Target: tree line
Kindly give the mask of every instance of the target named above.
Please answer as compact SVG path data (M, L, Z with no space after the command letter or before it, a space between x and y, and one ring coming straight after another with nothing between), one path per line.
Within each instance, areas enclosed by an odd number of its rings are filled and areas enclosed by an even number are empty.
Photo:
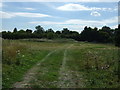
M15 29L11 32L9 31L2 31L2 38L7 39L18 39L33 38L45 38L49 39L60 38L67 38L74 39L78 41L86 41L91 42L106 43L115 43L116 46L120 46L120 25L119 23L118 28L112 29L109 27L108 26L104 26L100 29L96 28L98 27L93 28L85 26L84 30L80 33L79 33L76 31L71 31L67 28L63 28L63 30L57 31L55 31L51 28L47 30L46 30L41 26L39 25L35 27L35 31L33 32L34 31L29 29L25 30L21 29L22 30L17 30L17 28L13 28Z

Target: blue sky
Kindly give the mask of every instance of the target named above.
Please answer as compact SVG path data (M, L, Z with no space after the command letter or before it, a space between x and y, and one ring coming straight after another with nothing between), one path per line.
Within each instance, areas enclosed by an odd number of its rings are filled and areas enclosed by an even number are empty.
M67 28L71 30L81 32L85 26L97 27L100 28L105 25L106 25L112 28L116 28L118 23L118 3L116 2L3 2L3 3L0 7L2 7L2 9L0 12L2 15L1 19L2 17L2 30L7 30L12 31L15 27L19 29L25 29L23 30L30 29L35 30L35 26L40 25L46 30L50 28L51 28L55 31L58 30L62 30L63 28Z

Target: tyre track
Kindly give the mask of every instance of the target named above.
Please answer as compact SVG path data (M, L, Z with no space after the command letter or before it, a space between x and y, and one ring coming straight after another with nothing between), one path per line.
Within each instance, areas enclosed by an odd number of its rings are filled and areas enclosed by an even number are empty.
M73 88L71 89L78 88L83 88L84 87L82 75L79 73L81 72L75 71L70 70L68 66L66 64L68 60L69 62L67 54L68 49L72 47L73 45L74 44L71 45L67 48L65 49L64 54L64 55L61 68L60 69L59 74L60 76L59 77L58 88L62 88L60 89L64 88L62 89L67 88L65 89L69 88Z
M20 82L16 82L13 86L15 88L25 88L25 86L27 86L29 82L30 81L35 78L35 74L36 74L39 68L38 66L40 66L42 62L44 62L46 59L47 58L53 53L57 51L58 50L54 50L54 51L49 52L43 59L34 66L32 66L34 67L30 69L25 75L23 79L24 80Z
M29 86L29 82L34 79L35 79L35 75L36 75L39 69L39 67L41 64L42 63L52 54L57 51L61 49L66 47L68 45L65 45L61 47L60 48L50 52L41 60L29 70L28 71L24 76L23 79L23 81L19 82L15 82L17 83L13 84L13 88L26 88L26 86Z
M73 44L72 44L67 48L65 49L64 53L63 62L62 60L62 65L59 72L60 75L58 84L58 88L62 88L60 87L65 88L69 85L66 85L66 81L67 83L69 79L70 80L71 77L70 74L68 76L68 72L66 70L66 66L67 54L67 50L73 46Z

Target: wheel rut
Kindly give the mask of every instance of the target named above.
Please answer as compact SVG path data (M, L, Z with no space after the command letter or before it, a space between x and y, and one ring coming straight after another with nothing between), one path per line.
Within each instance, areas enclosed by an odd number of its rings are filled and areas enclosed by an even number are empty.
M67 50L73 46L73 44L72 44L67 48L65 49L64 53L63 62L62 60L62 65L59 72L60 78L59 76L58 88L66 88L68 85L67 84L69 81L71 77L69 73L68 75L68 71L66 70L67 66L66 68L67 55Z
M24 80L20 82L16 82L13 86L15 88L25 88L32 79L34 79L36 74L39 69L39 66L42 65L40 64L46 60L46 58L47 58L52 54L58 50L54 50L54 51L49 52L43 59L34 66L32 66L34 67L29 70L28 71L24 76L23 79Z

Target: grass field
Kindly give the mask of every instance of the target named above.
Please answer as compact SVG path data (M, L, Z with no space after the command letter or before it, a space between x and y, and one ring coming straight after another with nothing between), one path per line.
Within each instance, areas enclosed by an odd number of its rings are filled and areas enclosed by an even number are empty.
M84 42L77 42L73 40L68 40L64 39L66 40L48 40L50 41L44 40L3 40L3 52L2 50L3 56L2 64L3 70L3 79L2 83L3 88L8 88L12 87L21 88L115 88L120 87L119 83L120 81L118 78L118 62L119 54L118 56L119 49L113 45L107 44L99 44Z

